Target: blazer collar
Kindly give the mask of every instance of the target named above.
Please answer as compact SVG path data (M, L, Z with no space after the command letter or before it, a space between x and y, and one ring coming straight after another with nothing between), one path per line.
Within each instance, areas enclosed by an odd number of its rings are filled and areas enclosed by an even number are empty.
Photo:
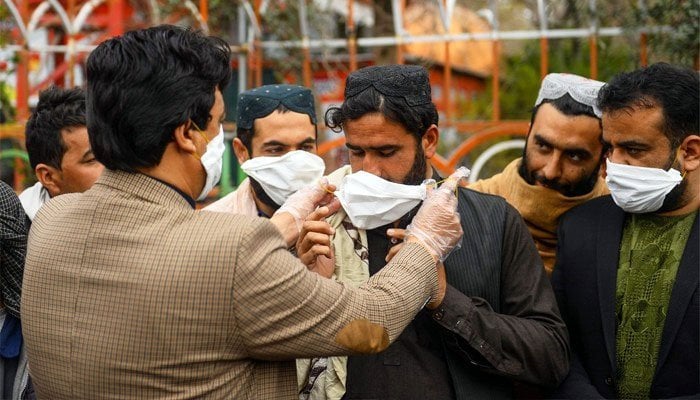
M96 188L103 187L107 187L128 193L147 201L169 207L178 208L193 209L188 200L179 192L173 189L173 187L161 181L140 173L134 173L105 169L101 176L95 184Z
M616 302L615 292L619 259L619 252L625 216L625 212L613 203L612 198L608 196L598 217L598 226L596 250L597 277L599 302L605 346L607 350L610 364L615 371L616 363L615 333L616 325L615 306Z

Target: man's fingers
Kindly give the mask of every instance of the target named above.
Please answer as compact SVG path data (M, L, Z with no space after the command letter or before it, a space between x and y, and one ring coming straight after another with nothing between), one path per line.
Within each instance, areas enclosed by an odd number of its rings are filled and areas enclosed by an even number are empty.
M405 239L406 235L406 230L404 229L393 228L387 230L387 236L402 241Z
M322 220L320 221L312 221L308 220L304 222L302 228L302 232L307 233L313 233L311 232L322 233L328 235L334 234L334 229L327 222Z
M390 249L385 258L385 260L388 264L391 260L400 250L403 246L404 243L402 242L390 248Z
M318 208L307 216L306 220L305 220L304 224L309 221L320 221L326 218L327 216L331 214L331 209L327 206L323 206Z

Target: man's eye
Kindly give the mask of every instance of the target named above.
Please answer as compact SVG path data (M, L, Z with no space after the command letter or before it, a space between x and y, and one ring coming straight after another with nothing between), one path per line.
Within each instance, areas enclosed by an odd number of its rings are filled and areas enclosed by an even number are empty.
M627 151L628 154L632 155L636 155L640 154L642 150L641 149L633 148L628 148Z
M387 151L381 152L379 153L381 157L387 158L393 156L396 152L396 150L390 150L392 151Z
M284 151L283 150L281 147L272 147L274 148L270 148L266 149L266 152L269 154L278 154Z

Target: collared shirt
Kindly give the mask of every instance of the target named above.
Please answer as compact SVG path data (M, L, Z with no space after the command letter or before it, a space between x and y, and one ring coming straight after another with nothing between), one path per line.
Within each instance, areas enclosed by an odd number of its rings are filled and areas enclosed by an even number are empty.
M175 191L183 197L190 205L194 210L196 207L196 203L194 199L190 196L175 186L169 183L155 177L147 175L144 174L144 175L161 183L169 187Z

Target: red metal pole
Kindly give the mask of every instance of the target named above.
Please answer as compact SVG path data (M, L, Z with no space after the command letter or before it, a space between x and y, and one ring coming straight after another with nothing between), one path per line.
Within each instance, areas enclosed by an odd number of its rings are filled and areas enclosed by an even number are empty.
M261 44L261 37L256 37L254 41L255 63L255 68L254 81L256 87L262 86L263 82L263 50ZM262 26L261 21L260 9L262 4L262 0L256 0L254 3L254 9L255 17L259 26Z
M590 75L591 79L598 80L598 56L597 39L596 35L591 35L589 39L590 55Z
M199 5L200 14L204 23L208 23L208 0L200 0Z
M452 114L451 111L451 71L450 46L450 42L446 41L444 46L445 48L444 76L443 99L444 101L445 119L448 125L451 121Z
M347 26L348 42L350 70L351 72L357 70L357 59L356 36L354 20L354 12L353 8L354 2L353 0L348 0L348 5Z
M492 83L492 121L500 121L500 99L499 95L500 87L500 80L499 82L500 70L499 60L500 54L500 45L501 45L499 40L494 40L492 43L493 58Z
M640 62L642 67L644 67L648 66L648 49L647 44L648 38L646 33L641 33L640 36Z
M29 53L26 49L28 44L23 40L23 49L18 52L18 57L16 74L17 84L17 122L24 123L29 117L29 108L28 104L29 90L29 81L28 77L29 69ZM19 1L18 4L19 12L23 22L25 25L29 17L28 1Z
M109 33L111 37L123 35L124 31L124 0L109 0L109 11L110 15L109 24Z
M544 37L540 37L540 47L541 51L540 60L540 74L541 76L540 78L542 81L547 74L548 72L549 57L548 56L548 38Z
M397 44L396 48L396 52L397 64L403 64L405 60L404 58L403 45L404 44ZM399 2L400 6L400 12L402 19L404 14L406 1L402 0ZM403 20L399 21L399 23L403 28L404 24ZM399 32L395 32L395 35L399 36Z

